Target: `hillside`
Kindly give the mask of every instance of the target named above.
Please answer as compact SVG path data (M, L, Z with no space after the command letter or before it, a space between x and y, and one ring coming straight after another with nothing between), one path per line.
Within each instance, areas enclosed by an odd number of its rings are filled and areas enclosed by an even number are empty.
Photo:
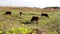
M40 8L32 7L34 8L30 7L12 7L4 6L0 6L0 10L14 10L25 11L34 11L45 12L51 12L60 11L60 7L59 9L53 9L54 7L53 8L51 7Z

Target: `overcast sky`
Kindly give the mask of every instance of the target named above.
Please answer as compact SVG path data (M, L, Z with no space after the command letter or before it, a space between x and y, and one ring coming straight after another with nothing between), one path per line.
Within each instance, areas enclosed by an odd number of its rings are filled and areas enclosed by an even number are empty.
M0 0L0 6L12 6L25 7L40 7L40 8L52 6L59 6L60 8L60 0Z

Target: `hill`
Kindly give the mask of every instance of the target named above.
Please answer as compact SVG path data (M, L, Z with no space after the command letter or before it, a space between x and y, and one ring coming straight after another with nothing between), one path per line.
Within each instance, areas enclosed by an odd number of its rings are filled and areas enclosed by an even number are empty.
M0 10L11 10L9 11L14 10L25 11L34 11L45 12L53 12L58 11L56 12L60 11L60 8L58 7L50 7L40 8L32 7L34 8L30 7L14 7L4 6L0 6ZM54 8L58 8L59 9L54 9Z

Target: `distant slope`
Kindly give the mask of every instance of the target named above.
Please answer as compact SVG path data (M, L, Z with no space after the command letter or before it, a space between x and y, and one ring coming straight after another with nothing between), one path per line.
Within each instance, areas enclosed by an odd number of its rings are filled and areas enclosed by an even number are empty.
M0 6L0 10L14 10L25 11L34 11L45 12L51 12L60 11L60 9L54 9L50 8L52 9L48 8L44 9L46 8L41 9L43 8L39 8L33 7L35 8L29 7L12 7L4 6Z

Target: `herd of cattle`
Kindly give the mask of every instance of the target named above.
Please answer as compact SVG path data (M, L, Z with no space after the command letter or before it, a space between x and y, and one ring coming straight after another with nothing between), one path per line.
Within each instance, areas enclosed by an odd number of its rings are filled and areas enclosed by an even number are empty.
M37 16L32 16L31 21L30 19L31 22L36 21L38 25L38 23L39 17ZM49 18L49 17L47 13L41 13L42 18L44 16L48 18ZM10 15L11 17L11 11L6 11L4 15ZM24 13L20 12L20 14L19 12L20 16Z
M32 16L31 20L30 20L32 23L34 21L38 22L36 24L38 24L39 17L38 16ZM36 34L42 34L44 32L38 29L33 30L32 32L29 33L29 34L32 34L33 31L36 31ZM11 13L11 11L6 11L4 15L10 15L11 16L12 13ZM42 18L44 15L46 17L49 18L48 14L47 13L41 13ZM20 14L20 17L24 13L20 12L19 14ZM27 33L28 34L28 33Z

